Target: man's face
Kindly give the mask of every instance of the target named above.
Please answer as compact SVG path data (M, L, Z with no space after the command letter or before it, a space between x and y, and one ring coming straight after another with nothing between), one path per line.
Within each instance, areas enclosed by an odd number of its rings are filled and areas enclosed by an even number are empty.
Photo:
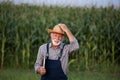
M61 34L56 33L52 33L50 34L53 45L57 46L61 43L64 38L65 37Z

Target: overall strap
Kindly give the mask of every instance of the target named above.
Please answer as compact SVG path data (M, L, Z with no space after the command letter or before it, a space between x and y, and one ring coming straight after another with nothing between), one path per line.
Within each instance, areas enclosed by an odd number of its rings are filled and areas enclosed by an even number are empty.
M63 46L60 52L60 55L58 59L60 59L62 55L64 48L65 44L63 44Z
M46 56L48 60L49 52L49 43L48 42L46 48L47 50L47 51Z

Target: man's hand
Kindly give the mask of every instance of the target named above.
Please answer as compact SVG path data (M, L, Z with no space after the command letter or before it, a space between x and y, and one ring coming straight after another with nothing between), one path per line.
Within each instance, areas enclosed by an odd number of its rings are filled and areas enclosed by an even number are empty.
M74 36L65 24L58 24L62 30L66 33L68 37L70 42L74 41L75 37Z
M45 74L46 73L46 69L44 67L40 67L38 70L38 72L41 76Z
M58 24L61 29L65 32L67 32L69 30L65 24Z

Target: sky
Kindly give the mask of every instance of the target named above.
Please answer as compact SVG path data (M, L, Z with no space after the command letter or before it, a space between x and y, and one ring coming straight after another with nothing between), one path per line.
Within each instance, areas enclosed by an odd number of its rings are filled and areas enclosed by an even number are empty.
M43 5L43 4L47 5L51 5L64 6L83 6L81 7L86 6L96 5L97 7L101 6L104 7L108 6L113 5L116 7L119 7L120 5L120 0L9 0L11 1L15 4L19 4L24 3L35 5ZM0 0L1 1L7 1L5 0Z

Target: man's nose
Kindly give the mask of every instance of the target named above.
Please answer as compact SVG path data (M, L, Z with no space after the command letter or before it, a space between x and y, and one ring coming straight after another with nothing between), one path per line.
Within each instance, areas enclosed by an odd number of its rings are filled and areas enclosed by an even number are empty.
M57 35L56 39L59 40L59 37Z

